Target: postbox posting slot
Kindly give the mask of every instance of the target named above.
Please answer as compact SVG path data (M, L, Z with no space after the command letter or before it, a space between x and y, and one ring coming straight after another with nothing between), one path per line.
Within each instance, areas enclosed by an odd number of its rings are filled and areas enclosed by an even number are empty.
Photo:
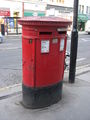
M39 32L39 35L52 35L52 32Z
M58 34L66 34L66 31L59 31Z

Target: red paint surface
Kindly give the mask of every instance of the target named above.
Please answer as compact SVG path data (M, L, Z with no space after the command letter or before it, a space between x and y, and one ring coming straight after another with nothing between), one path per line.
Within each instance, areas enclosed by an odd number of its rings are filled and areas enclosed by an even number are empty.
M24 24L24 26L23 23L20 19L19 24L20 22L23 26L22 40L22 45L23 51L22 49L23 67L23 84L29 87L44 87L48 86L53 85L63 80L64 70L64 61L65 57L66 43L66 33L59 34L57 30L57 28L67 28L67 25L65 27L65 25L62 21L57 22L59 26L55 26L55 22L53 26L53 22L52 20L49 27L49 25L45 26L44 22L39 21L39 25L39 26L38 27L37 23L33 26L34 25L30 25L30 20L28 21L26 20L25 22L29 25ZM49 40L50 44L50 46L49 53L41 53L41 41L44 40ZM64 50L62 51L60 51L60 42L63 37L65 41L64 48ZM55 38L59 39L57 40L59 41L55 44L54 45L52 41L54 37ZM40 35L40 32L52 32L52 34L47 34ZM70 22L66 22L66 24L70 24L72 23ZM61 23L62 25L64 24L64 27L61 27ZM42 25L40 25L40 24L44 24ZM60 24L58 23L60 22ZM32 22L32 19L31 20Z
M45 87L43 86L49 86L59 82L59 81L63 80L64 62L64 51L60 52L59 47L60 49L60 44L61 38L64 38L65 40L65 35L62 35L64 36L58 38L58 43L56 44L52 44L52 38L49 37L45 38L45 37L40 39L37 41L36 42L36 85L37 87L41 86ZM40 52L41 50L41 40L43 39L49 39L50 43L50 52L45 54L46 53L42 53Z

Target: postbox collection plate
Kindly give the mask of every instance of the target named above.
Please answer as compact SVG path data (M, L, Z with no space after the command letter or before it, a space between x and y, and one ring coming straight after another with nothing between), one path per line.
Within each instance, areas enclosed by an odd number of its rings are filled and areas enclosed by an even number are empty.
M49 40L41 40L41 53L49 53L49 48L50 44Z
M64 47L65 41L63 37L60 42L60 51L63 51L64 49Z

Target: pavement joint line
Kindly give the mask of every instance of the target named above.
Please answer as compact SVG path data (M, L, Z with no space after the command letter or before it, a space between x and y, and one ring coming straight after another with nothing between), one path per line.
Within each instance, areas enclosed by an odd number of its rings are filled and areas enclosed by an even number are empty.
M17 92L13 92L13 93L2 96L0 96L0 100L6 99L14 96L22 93L23 92L19 91Z
M20 84L16 84L8 86L1 88L0 87L0 92L4 91L11 88L17 87L22 85L22 83L18 83Z
M78 66L77 65L76 70L79 70L87 67L90 68L90 64L87 64L82 66ZM69 68L64 71L65 72L67 73L69 70Z
M23 35L21 34L15 35L11 34L13 35L5 35L5 37L19 37Z
M79 76L86 73L90 72L90 70L86 70L88 71L84 71L80 73L77 73L76 76Z
M5 69L16 70L21 70L23 69L18 69L6 68L0 68L1 69Z
M80 66L78 67L77 65L76 70L78 70L86 67L90 67L90 64L85 64L87 65Z
M0 48L0 50L8 50L17 49L21 49L21 47L13 47L11 48Z
M90 40L88 39L80 39L85 42L89 42Z
M86 81L81 79L80 77L79 79L77 75L76 79L82 81L87 82L89 87L90 87L90 81ZM85 85L84 87L86 87Z
M77 61L78 62L85 60L87 58L78 58Z

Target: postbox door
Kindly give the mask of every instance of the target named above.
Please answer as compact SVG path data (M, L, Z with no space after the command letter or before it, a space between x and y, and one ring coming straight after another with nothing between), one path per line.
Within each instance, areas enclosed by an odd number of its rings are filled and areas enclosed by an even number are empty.
M64 50L60 51L60 44L61 38L44 38L46 37L39 39L36 41L36 81L35 83L36 87L40 87L49 86L57 83L61 80L63 79L63 75L64 63Z
M35 77L35 39L25 38L23 37L22 41L22 45L23 49L22 52L23 66L23 84L29 87L34 87L34 85L35 81L34 83Z

